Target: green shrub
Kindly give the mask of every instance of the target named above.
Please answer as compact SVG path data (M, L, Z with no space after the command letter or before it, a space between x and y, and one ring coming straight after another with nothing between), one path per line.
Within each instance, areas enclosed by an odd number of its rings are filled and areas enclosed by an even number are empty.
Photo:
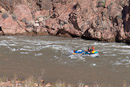
M9 17L7 13L2 13L2 18L5 19Z
M101 0L99 1L98 2L97 7L105 7L106 0Z

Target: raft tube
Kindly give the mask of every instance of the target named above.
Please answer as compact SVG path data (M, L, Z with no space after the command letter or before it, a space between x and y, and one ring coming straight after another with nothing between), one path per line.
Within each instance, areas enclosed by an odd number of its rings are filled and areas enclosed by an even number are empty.
M98 51L96 51L93 53L87 52L89 51L81 50L75 50L71 53L74 55L76 55L80 54L82 56L89 56L94 57L98 57L99 55Z

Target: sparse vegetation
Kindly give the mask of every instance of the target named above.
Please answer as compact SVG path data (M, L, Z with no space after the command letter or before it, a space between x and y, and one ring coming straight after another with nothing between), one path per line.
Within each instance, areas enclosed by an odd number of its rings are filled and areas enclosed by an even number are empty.
M105 7L106 0L100 0L99 2L98 0L97 7Z
M32 76L24 80L18 79L15 75L14 78L10 80L6 77L4 77L0 78L0 87L116 87L111 84L106 84L108 85L104 84L100 84L96 83L91 84L93 83L89 84L89 85L82 82L81 81L76 84L71 84L60 81L57 81L53 83L47 82L43 81L45 80L39 79L38 79ZM119 87L130 87L126 82L125 80L122 85L122 86Z
M2 18L5 19L9 17L7 13L2 13Z

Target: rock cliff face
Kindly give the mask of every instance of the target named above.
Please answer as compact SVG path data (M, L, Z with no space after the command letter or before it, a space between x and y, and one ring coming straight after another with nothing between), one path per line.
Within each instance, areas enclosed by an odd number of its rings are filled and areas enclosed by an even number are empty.
M129 5L130 1L128 0L1 0L0 3L0 34L3 35L17 35L15 34L32 35L34 34L39 35L54 35L63 36L80 37L86 39L91 39L105 41L114 41L125 42L130 43L130 14L130 7Z

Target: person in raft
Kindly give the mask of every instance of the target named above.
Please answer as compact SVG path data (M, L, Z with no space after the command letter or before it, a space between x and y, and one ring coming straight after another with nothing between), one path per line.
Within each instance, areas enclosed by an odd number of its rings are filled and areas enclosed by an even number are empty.
M87 50L89 54L92 50L91 48L90 50L89 46Z
M93 55L96 51L95 52L95 48L96 47L92 46L92 51L91 52Z

